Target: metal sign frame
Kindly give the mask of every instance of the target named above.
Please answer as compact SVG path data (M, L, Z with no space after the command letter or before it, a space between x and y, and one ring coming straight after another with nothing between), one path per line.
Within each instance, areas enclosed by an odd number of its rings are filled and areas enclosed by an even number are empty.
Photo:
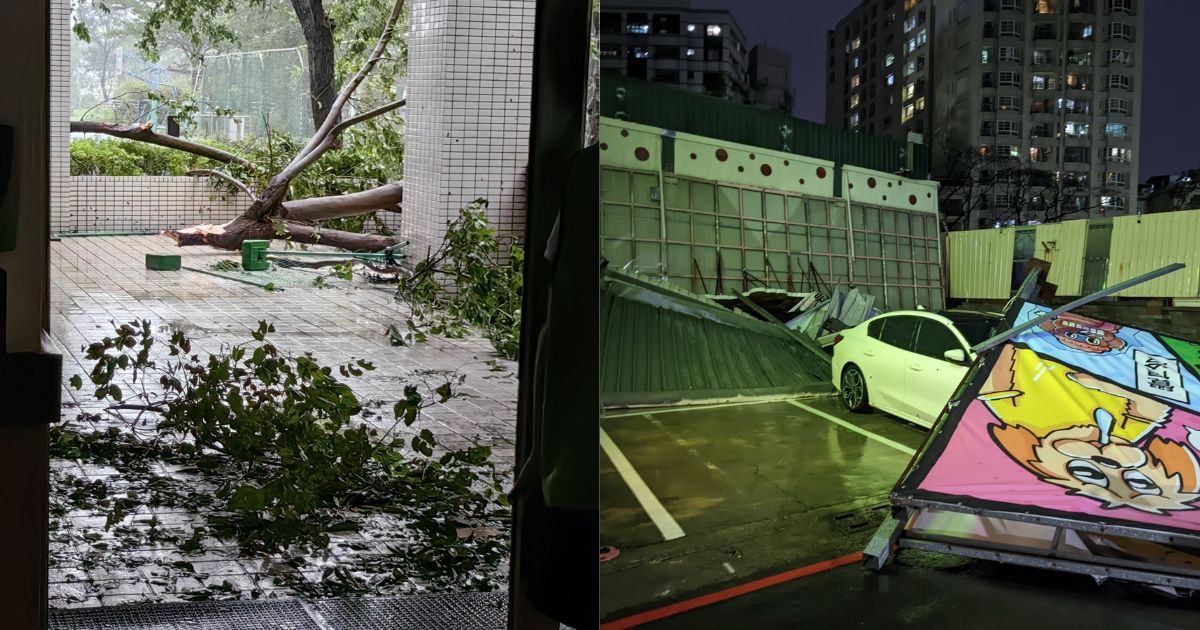
M1066 557L1052 549L1024 548L984 541L946 538L905 530L911 517L923 510L933 510L1049 526L1064 530L1119 536L1161 544L1200 549L1200 530L1164 525L1152 525L1116 517L1066 512L1036 506L941 493L920 488L935 462L942 456L965 413L969 403L981 390L1001 354L992 350L1039 322L1125 288L1183 267L1176 263L1078 300L1017 326L1016 320L1022 307L1036 290L1036 271L1030 273L1006 308L1001 333L978 345L982 350L931 431L930 436L914 456L891 492L892 514L880 526L864 550L864 564L870 569L880 570L896 548L911 548L1159 585L1200 590L1200 569L1158 566L1153 563L1099 556L1088 558ZM1183 366L1194 375L1200 376L1192 366ZM1158 339L1159 334L1144 331Z

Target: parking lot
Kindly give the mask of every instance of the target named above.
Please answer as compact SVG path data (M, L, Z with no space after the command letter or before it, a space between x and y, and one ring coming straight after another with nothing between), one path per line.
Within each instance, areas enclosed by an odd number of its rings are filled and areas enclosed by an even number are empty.
M833 397L745 404L612 412L602 419L601 496L601 543L617 554L601 565L601 610L607 629L644 624L658 628L799 627L950 627L1000 628L1022 623L1038 628L1065 622L1099 628L1177 628L1194 626L1200 606L1194 598L1171 600L1138 587L1110 582L1098 586L1092 578L905 550L880 574L863 569L856 556L885 514L888 492L926 436L926 431L881 413L851 414Z
M601 427L625 461L614 465L612 446L602 441L606 455L601 459L601 543L619 550L618 557L602 565L602 608L606 616L643 609L724 584L740 582L787 568L823 561L857 551L881 516L887 494L925 434L922 430L881 415L848 413L832 397L792 401L617 413L606 416ZM628 481L633 474L646 486L635 493Z

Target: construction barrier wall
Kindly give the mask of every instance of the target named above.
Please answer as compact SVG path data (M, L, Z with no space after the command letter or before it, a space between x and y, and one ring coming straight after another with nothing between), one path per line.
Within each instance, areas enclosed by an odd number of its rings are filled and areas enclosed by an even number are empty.
M1200 209L1174 212L1066 221L1060 223L953 232L947 238L950 297L958 299L1007 299L1014 285L1022 277L1025 261L1032 257L1052 262L1049 282L1055 284L1059 296L1081 296L1175 262L1183 262L1186 268L1117 293L1117 297L1174 298L1177 304L1200 300L1200 250L1195 244L1200 241Z
M850 131L715 97L693 93L670 86L614 74L605 74L601 82L601 116L675 130L721 140L788 152L889 173L905 171L913 178L925 178L929 173L930 151L926 145Z
M875 296L882 308L941 308L944 302L936 202L937 184L818 159L604 118L601 123L602 251L611 266L662 279L699 294L724 294L764 286L800 291L830 290L837 284L853 285Z

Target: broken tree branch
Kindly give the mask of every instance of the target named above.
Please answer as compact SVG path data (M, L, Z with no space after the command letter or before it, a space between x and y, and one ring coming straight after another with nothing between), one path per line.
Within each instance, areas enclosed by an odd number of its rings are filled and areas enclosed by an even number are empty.
M306 167L318 158L332 146L336 137L333 130L339 126L337 122L346 103L381 58L384 50L393 35L395 25L404 5L404 0L396 0L374 49L369 57L355 75L342 89L321 126L285 168L272 178L260 198L245 212L248 218L260 220L266 217L283 201L292 180ZM400 106L394 102L383 107Z
M237 179L227 172L217 169L194 169L185 174L189 176L206 176L220 179L236 187L249 196L252 200L257 198L248 185Z
M295 242L331 246L358 253L371 253L380 251L398 244L399 240L393 237L367 233L354 233L287 221L284 226L287 233L287 238Z
M399 99L377 108L350 118L343 121L335 126L330 133L331 138L335 137L347 128L370 119L389 112L404 106L406 103L406 99Z
M276 225L263 221L253 220L241 216L223 225L204 224L181 230L169 230L163 233L181 246L206 245L222 249L238 250L244 240L257 239L267 240L281 238L300 243L326 245L356 252L377 252L396 245L400 242L394 237L365 233L354 233L324 228L291 221L280 222L281 233L277 232Z
M292 200L283 203L280 208L279 217L294 221L309 221L359 215L370 211L382 209L389 210L403 201L403 186L398 183L391 183L369 190L342 195Z
M251 162L232 153L200 143L154 132L149 122L139 125L123 125L99 122L81 121L70 121L70 132L97 133L144 142L178 150L225 163L234 163L256 171L260 169Z

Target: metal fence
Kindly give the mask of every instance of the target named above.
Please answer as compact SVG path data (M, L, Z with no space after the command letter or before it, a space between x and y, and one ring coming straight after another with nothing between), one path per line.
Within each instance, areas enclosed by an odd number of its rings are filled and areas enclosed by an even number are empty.
M801 291L828 290L838 283L854 285L876 296L882 306L889 309L922 307L934 309L943 307L938 228L934 214L851 203L849 212L845 200L662 174L649 171L601 167L602 236L603 255L615 266L658 277L698 293L720 294L762 286Z
M835 128L777 112L772 112L714 97L692 93L673 87L606 73L601 80L601 114L606 117L660 127L717 139L808 156L841 164L847 164L889 173L906 172L911 177L920 179L928 176L930 153L927 146Z
M1075 296L1088 294L1174 262L1186 263L1186 268L1118 293L1118 297L1175 298L1177 306L1185 301L1200 304L1200 250L1194 245L1200 237L1200 209L1165 213L1067 221L1052 224L954 232L948 235L948 259L951 297L967 299L1006 299L1016 278L1024 274L1023 260L1032 257L1051 262L1049 282L1056 285L1058 295Z

